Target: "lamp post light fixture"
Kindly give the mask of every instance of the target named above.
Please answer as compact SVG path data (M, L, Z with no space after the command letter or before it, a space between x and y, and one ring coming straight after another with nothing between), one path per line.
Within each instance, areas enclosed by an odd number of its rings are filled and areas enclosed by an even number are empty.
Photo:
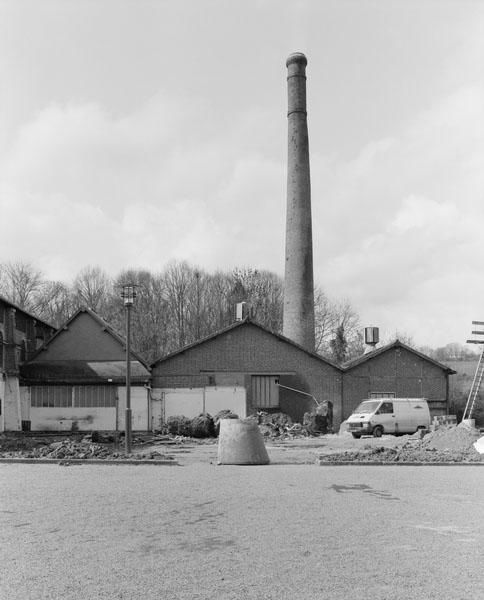
M131 351L130 347L131 329L131 308L133 307L136 296L136 284L126 283L128 284L123 284L121 296L123 298L124 302L126 317L126 400L125 423L125 454L131 454L131 428L132 422L131 399L131 366L130 357Z

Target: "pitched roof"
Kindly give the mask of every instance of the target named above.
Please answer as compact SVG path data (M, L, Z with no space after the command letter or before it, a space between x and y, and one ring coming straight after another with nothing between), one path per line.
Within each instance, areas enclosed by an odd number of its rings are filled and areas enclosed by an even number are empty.
M58 330L55 326L41 319L37 316L29 312L22 308L3 296L0 295L0 302L8 305L13 308L17 311L22 313L28 317L54 330Z
M58 338L81 313L87 313L94 321L98 323L103 330L107 333L118 343L124 348L126 348L126 339L120 334L100 316L92 310L86 307L81 307L58 329L54 335L33 354L29 360L29 362L35 359L46 348ZM130 350L131 357L134 357L142 365L147 369L149 369L149 367L145 360L134 351Z
M344 370L349 370L356 366L361 364L393 348L402 348L437 366L449 374L455 374L456 372L447 366L439 362L419 351L405 344L397 339L395 341L383 346L364 355L344 364Z
M187 345L158 359L150 365L151 369L160 363L170 359L175 356L183 353L190 349L201 345L207 342L217 338L233 330L249 324L300 350L312 357L317 359L341 371L343 370L341 366L318 354L307 349L286 337L278 333L276 333L254 321L249 316L242 320L235 322L230 325L194 342Z

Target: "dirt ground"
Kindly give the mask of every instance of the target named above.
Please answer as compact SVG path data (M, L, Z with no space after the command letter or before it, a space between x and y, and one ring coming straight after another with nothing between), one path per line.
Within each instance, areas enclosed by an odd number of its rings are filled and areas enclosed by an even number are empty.
M408 462L427 463L444 462L457 463L484 462L484 454L479 454L472 444L483 435L479 430L460 425L442 427L423 436L419 433L413 435L354 438L348 433L308 436L285 435L273 437L264 436L271 464L311 464L353 462L372 462L385 463ZM217 438L199 439L180 436L149 434L134 434L131 454L126 457L122 438L116 443L111 434L87 434L78 433L69 435L32 433L0 433L0 458L54 459L58 460L81 459L119 460L129 458L135 460L167 460L182 465L197 463L217 463Z

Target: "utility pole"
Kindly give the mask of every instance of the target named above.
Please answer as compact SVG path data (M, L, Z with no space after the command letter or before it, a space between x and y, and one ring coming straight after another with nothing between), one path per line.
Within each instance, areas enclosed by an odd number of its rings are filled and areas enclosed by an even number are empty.
M131 436L132 438L131 425L132 421L131 417L132 413L131 406L131 363L130 359L131 349L131 310L134 304L134 300L136 297L136 285L132 284L124 284L122 293L121 295L124 300L125 311L126 315L126 399L125 422L125 451L126 455L131 454Z

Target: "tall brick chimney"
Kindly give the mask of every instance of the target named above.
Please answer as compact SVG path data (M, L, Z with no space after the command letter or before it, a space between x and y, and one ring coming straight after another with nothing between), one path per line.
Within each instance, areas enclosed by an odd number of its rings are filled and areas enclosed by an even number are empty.
M312 231L309 150L306 103L306 71L307 59L303 53L294 53L289 56L286 62L288 73L287 77L288 87L288 167L287 190L286 234L285 274L283 330L285 336L309 350L314 351L315 345L313 260L312 251Z

